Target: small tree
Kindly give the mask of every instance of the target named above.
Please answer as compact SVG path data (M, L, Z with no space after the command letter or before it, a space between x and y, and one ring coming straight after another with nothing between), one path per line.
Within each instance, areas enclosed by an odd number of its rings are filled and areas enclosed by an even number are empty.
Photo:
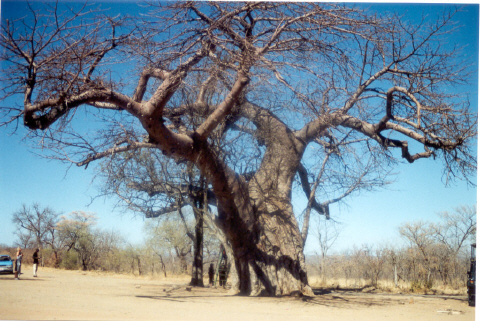
M464 246L467 241L475 242L476 236L476 206L461 206L455 208L453 212L445 211L437 214L441 220L438 224L433 224L432 228L434 232L434 238L440 243L446 246L451 254L456 257Z
M321 279L324 284L326 280L326 260L327 254L340 235L342 228L334 221L320 218L320 220L317 225L314 233L318 242L319 247L320 251L321 262L320 266L321 270Z
M147 242L152 250L156 253L159 258L163 261L162 253L166 250L169 254L173 252L179 263L178 271L181 273L186 273L188 267L187 256L191 255L191 251L193 244L192 240L188 237L184 226L171 218L165 217L166 218L153 219L146 222L145 227ZM193 225L191 220L187 224Z
M438 260L438 268L444 284L452 283L453 277L457 275L459 270L462 270L460 255L461 251L465 250L465 246L468 241L475 242L476 236L476 206L461 206L455 208L453 212L445 211L437 214L441 220L439 223L430 225L434 233L434 237L437 243L435 249L436 254L435 256Z
M369 273L370 277L371 284L374 286L378 286L378 282L381 276L384 271L384 266L387 262L388 251L384 248L378 246L374 249L369 247L366 256L366 268Z
M419 221L411 223L406 223L399 227L399 234L408 241L413 249L419 254L422 259L423 263L417 273L419 274L424 285L429 285L431 282L431 276L435 267L434 256L432 255L433 247L435 242L434 235L434 231L428 223L423 221Z
M430 223L423 221L418 221L410 223L406 223L399 227L399 232L401 236L407 240L411 247L410 253L408 255L412 271L410 274L414 276L420 274L424 285L431 287L433 273L439 274L443 284L452 283L454 278L458 277L458 271L463 270L461 262L461 252L465 247L468 240L474 241L476 234L476 206L462 206L454 209L454 213L446 211L438 214L440 221L436 223Z
M142 267L142 262L145 257L143 249L139 246L128 245L124 252L125 258L127 260L127 264L130 266L130 270L132 274L135 274L135 271L138 271L138 275L143 275L144 273Z
M59 214L49 207L42 208L39 204L35 203L30 207L24 204L23 204L21 209L13 213L12 221L17 227L17 234L23 239L21 240L29 239L33 246L36 247L42 248L50 236L50 232L54 230ZM24 233L28 234L28 237L22 237L20 236Z
M92 231L92 227L96 222L96 215L80 211L75 211L66 216L61 217L61 218L57 225L57 229L65 245L67 251L74 250L77 254L80 263L83 270L88 270L90 266L98 255L98 250L99 246L97 237Z

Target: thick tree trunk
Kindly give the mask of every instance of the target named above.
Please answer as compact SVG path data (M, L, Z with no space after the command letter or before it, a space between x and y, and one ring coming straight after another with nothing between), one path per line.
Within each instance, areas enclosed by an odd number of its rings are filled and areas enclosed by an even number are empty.
M308 283L303 247L304 242L291 204L291 192L292 184L303 150L304 145L300 144L290 132L284 130L284 126L280 125L267 134L267 149L260 168L248 184L249 198L253 209L255 222L253 229L256 238L255 251L250 263L250 270L255 274L251 280L252 288L251 294L259 294L263 292L269 295L291 295L295 294L314 295Z
M276 211L265 211L257 212L258 218L253 230L246 233L231 235L236 268L239 279L239 293L253 295L267 295L274 296L300 294L307 295L314 295L308 284L305 262L302 245L302 239L292 211L280 209Z
M245 295L268 295L272 296L297 294L314 295L308 284L303 247L303 240L291 204L291 187L305 146L280 124L276 130L266 134L271 141L267 143L267 149L260 167L254 176L247 182L244 177L237 175L214 155L203 140L197 140L195 147L202 151L195 160L204 175L210 179L218 202L218 226L223 230L232 249L238 278L233 290Z
M87 264L86 260L82 259L82 269L83 271L87 271L88 269L88 262Z
M203 278L203 226L204 222L203 217L201 209L200 211L194 211L195 215L196 224L195 225L194 250L194 255L192 267L192 272L191 285L194 286L204 287Z
M54 260L54 267L57 268L60 266L60 260L58 252L58 250L54 249L53 248ZM44 263L45 260L44 255L42 250L42 261L41 266L43 267L45 266Z
M238 274L236 268L234 257L234 253L230 243L227 239L225 234L217 224L214 220L212 216L207 212L204 217L206 223L210 230L221 243L225 249L228 259L230 263L229 278L230 278L231 288L229 292L232 294L237 294L240 292L240 288Z
M180 261L180 273L185 274L186 274L188 270L188 266L186 256L187 255L182 253L179 257Z
M272 296L289 295L314 295L308 283L303 246L303 241L292 207L288 198L282 198L277 195L261 192L257 185L249 190L248 204L237 206L238 214L234 212L226 213L220 212L220 217L225 216L224 230L228 240L232 247L238 279L238 293L246 295L268 295ZM231 220L234 224L228 224Z

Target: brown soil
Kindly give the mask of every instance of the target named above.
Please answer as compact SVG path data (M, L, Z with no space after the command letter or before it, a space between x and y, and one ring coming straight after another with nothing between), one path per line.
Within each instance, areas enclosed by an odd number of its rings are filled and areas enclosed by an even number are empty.
M475 308L467 306L466 296L431 296L357 293L345 291L320 291L318 295L311 299L286 297L278 298L231 296L225 289L203 288L187 288L188 279L155 279L102 273L58 270L46 268L39 270L39 277L33 279L30 266L25 266L19 281L11 275L0 275L0 320L145 320L232 320L290 320L359 320L423 320L474 320Z

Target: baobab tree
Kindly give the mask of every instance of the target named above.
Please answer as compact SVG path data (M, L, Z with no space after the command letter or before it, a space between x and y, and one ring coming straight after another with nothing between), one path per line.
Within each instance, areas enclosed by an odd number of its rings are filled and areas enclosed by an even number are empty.
M23 123L56 157L83 166L113 154L141 148L154 148L177 162L191 162L206 179L215 196L217 210L216 223L231 244L239 280L237 291L254 296L263 291L269 295L312 294L307 278L303 250L304 240L292 208L292 191L297 174L301 179L311 208L320 214L329 216L329 204L362 188L369 188L368 182L382 181L390 167L400 158L412 163L421 159L434 157L444 162L446 177L470 178L477 165L469 147L476 136L476 116L470 112L468 101L449 89L469 79L467 65L455 57L462 49L443 45L442 40L451 29L456 10L446 13L431 24L408 25L395 15L385 17L347 5L317 3L229 2L167 2L139 8L144 15L130 18L113 10L97 11L88 7L65 9L65 4L49 5L41 10L31 4L28 17L7 21L2 26L2 58L6 63L3 82L4 97L15 101L4 108L4 125L23 118ZM309 171L321 173L315 180L321 182L310 189ZM94 126L87 116L99 117Z

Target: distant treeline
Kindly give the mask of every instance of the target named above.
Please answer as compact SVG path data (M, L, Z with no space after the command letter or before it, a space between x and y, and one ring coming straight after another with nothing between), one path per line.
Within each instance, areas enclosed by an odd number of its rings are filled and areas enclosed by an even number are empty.
M397 229L399 234L405 241L403 246L371 245L356 247L334 255L327 253L339 235L340 229L328 224L319 224L316 234L319 250L316 255L307 256L307 267L311 285L316 286L342 286L358 288L368 286L380 287L384 286L400 288L413 291L429 291L436 288L464 289L470 262L470 244L476 239L476 206L456 208L454 212L440 213L438 222L434 223L422 221L405 223ZM25 220L24 216L29 213L48 213L52 214L39 218L45 228L42 232L42 237L36 236L35 231L24 229L18 233L17 245L22 247L24 254L23 263L31 265L34 248L40 247L41 265L67 269L95 270L140 275L167 276L191 273L193 258L193 240L187 234L188 225L195 225L194 220L187 220L183 226L173 216L147 220L144 229L145 243L137 245L128 244L116 231L106 231L95 227L96 216L90 213L80 212L73 212L66 216L58 216L52 211L25 208L14 214L14 221ZM203 263L204 267L217 262L221 244L205 226L203 254ZM17 246L0 246L0 254L9 254L14 258ZM206 274L208 268L204 268L202 273ZM48 217L52 218L52 223L48 223Z

